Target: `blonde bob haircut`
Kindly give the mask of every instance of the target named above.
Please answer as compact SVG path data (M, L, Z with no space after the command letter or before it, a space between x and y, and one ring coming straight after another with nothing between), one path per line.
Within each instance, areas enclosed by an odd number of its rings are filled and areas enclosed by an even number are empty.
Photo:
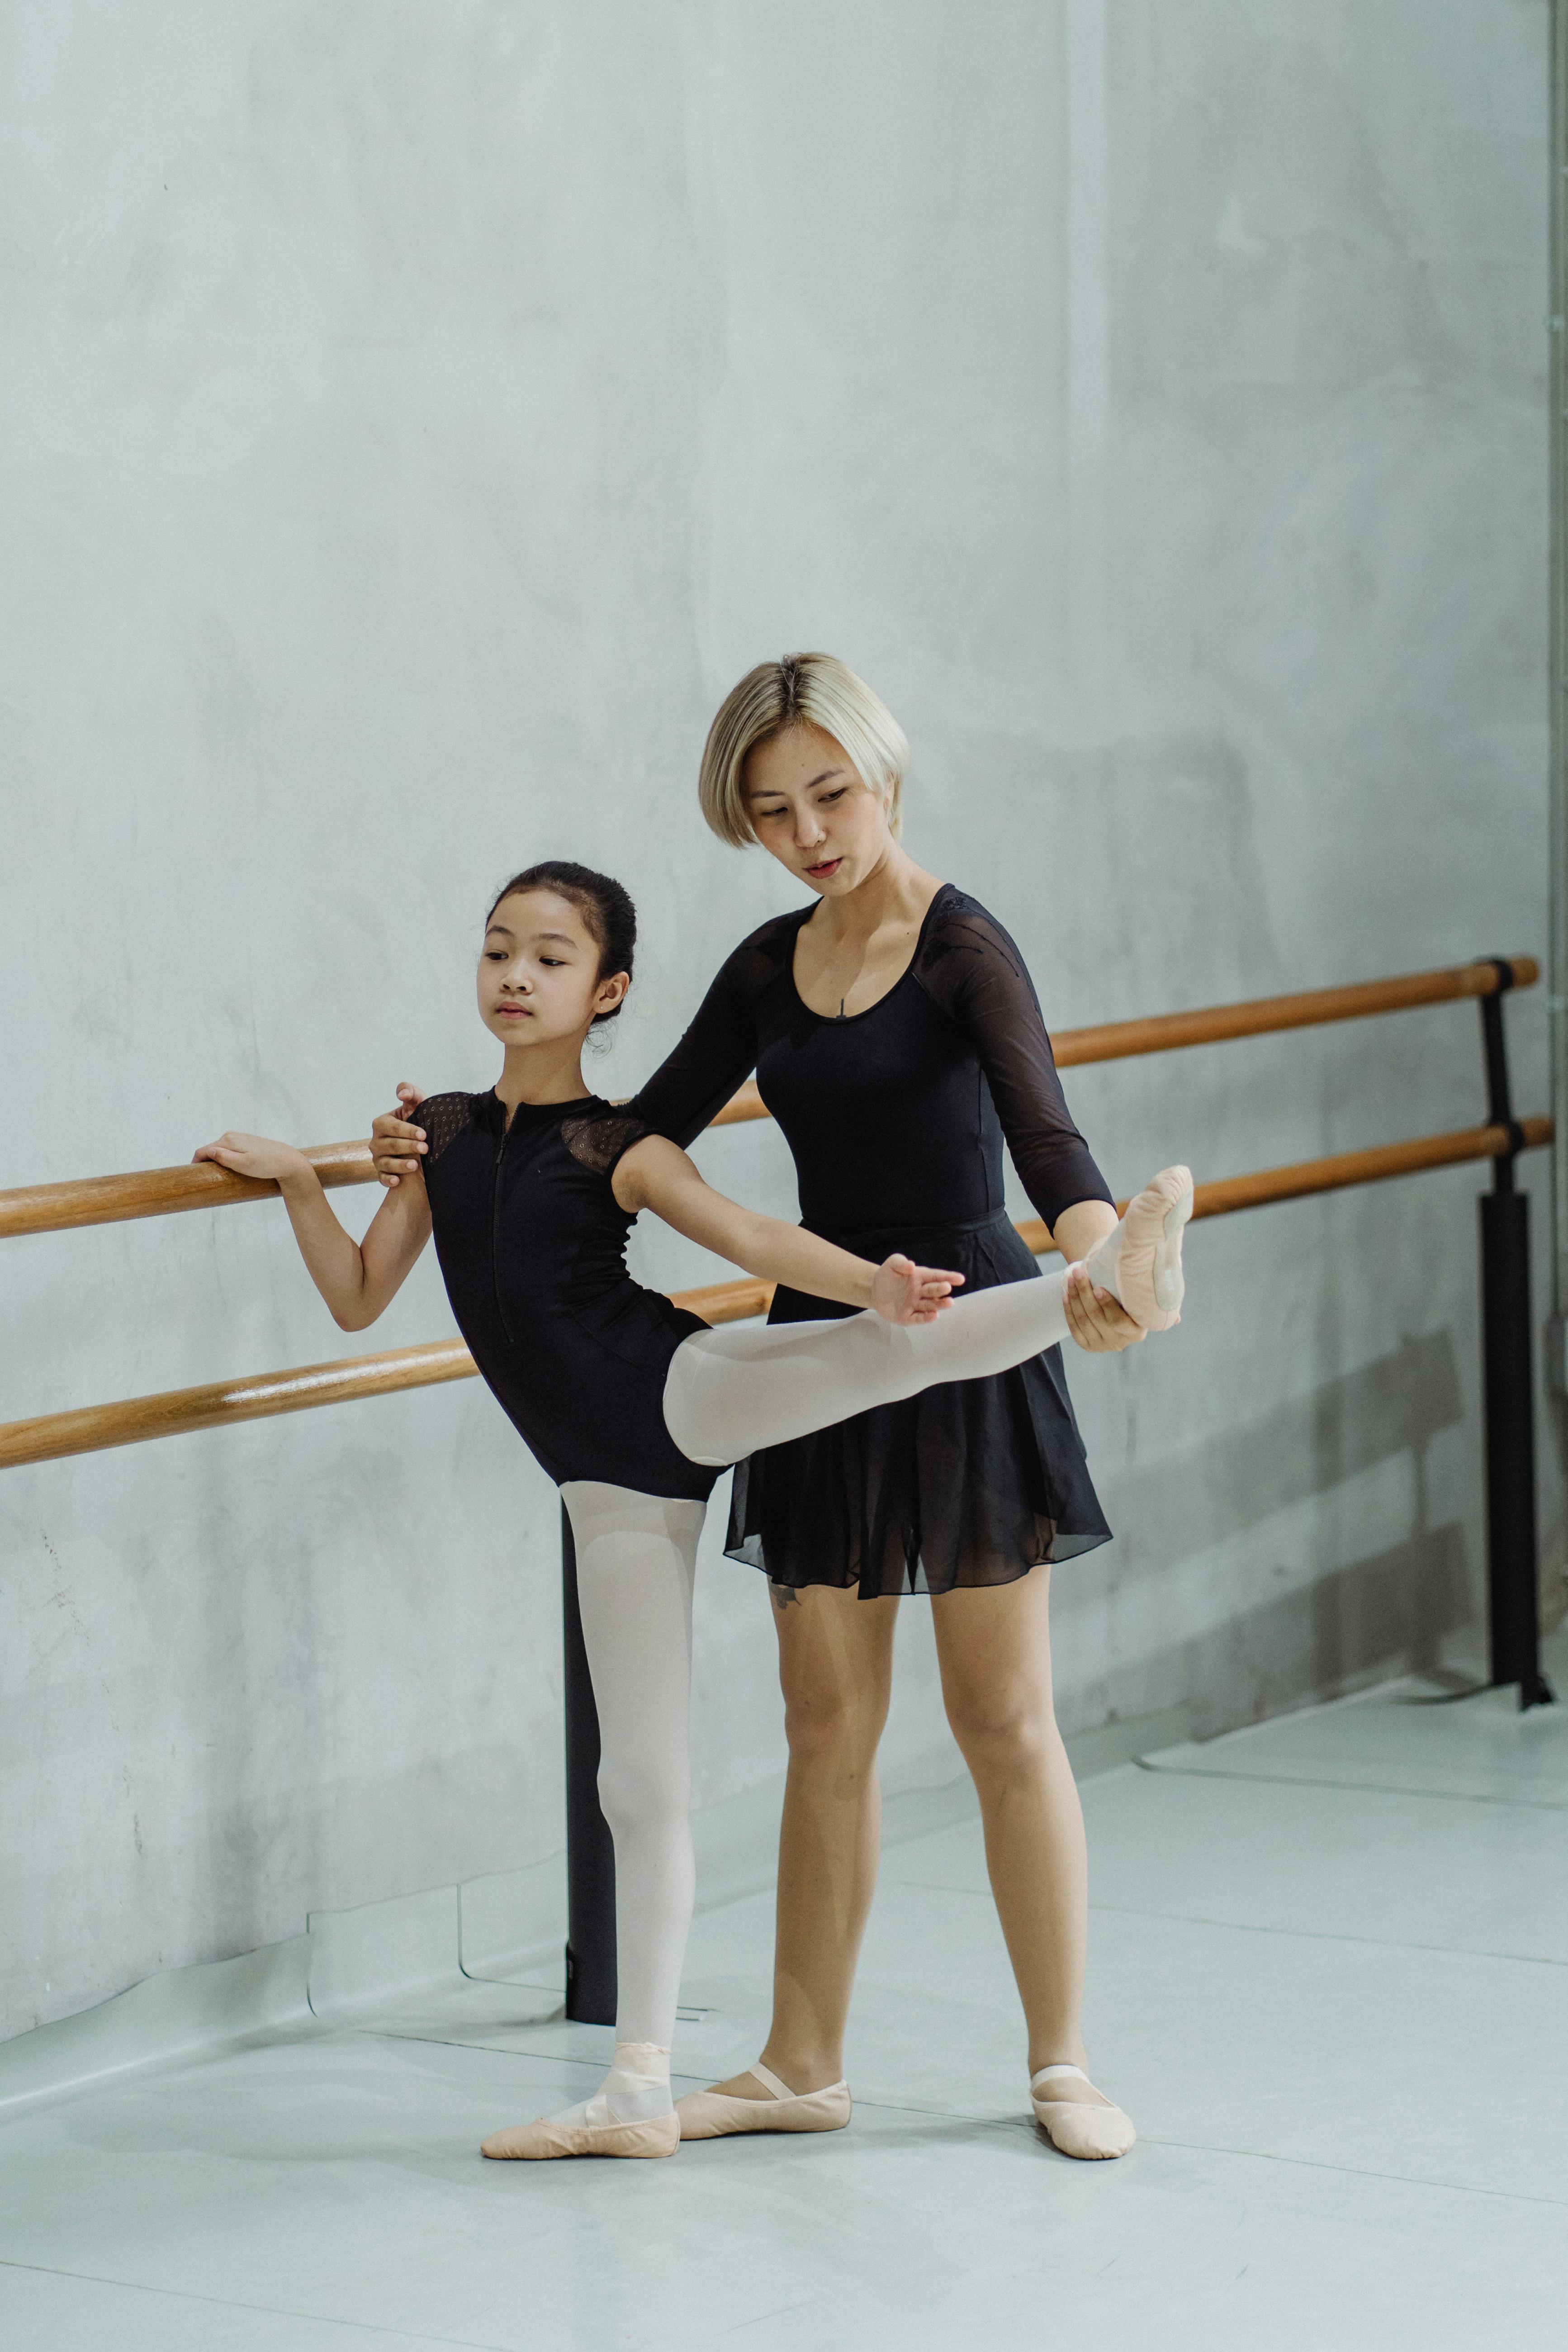
M896 836L900 830L902 786L909 761L909 745L900 727L877 694L843 663L827 654L805 652L755 667L728 695L713 720L703 752L699 782L700 807L710 828L729 845L742 848L757 840L745 799L745 765L752 750L795 725L810 723L835 740L847 755L862 782L885 803L889 828Z

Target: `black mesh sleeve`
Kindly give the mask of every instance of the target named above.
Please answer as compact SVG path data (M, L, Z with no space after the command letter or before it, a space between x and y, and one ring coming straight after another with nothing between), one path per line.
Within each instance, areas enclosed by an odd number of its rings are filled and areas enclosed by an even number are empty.
M1006 931L974 901L956 892L928 931L916 977L931 996L970 1036L979 1055L1016 1168L1036 1211L1052 1229L1063 1210L1082 1200L1112 1201L1112 1195L1068 1109L1037 998L1023 957Z
M626 1152L653 1132L644 1121L619 1109L563 1121L561 1132L568 1149L578 1162L598 1176L609 1177Z
M742 941L721 968L691 1023L669 1055L625 1108L651 1129L686 1147L706 1127L753 1070L756 1057L755 1001L781 972L793 950L795 935L809 908L795 916L775 919Z
M423 1128L427 1142L426 1164L433 1164L471 1118L474 1097L466 1093L447 1093L425 1098L409 1116L409 1123Z

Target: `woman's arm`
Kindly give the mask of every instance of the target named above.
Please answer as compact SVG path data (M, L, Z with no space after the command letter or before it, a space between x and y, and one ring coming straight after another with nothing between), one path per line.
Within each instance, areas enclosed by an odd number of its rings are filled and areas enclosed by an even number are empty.
M358 1331L374 1322L397 1292L430 1235L430 1212L422 1175L385 1195L361 1244L355 1243L338 1220L310 1162L292 1146L241 1133L229 1132L195 1153L194 1160L212 1160L243 1176L277 1181L306 1266L339 1327Z
M661 1136L649 1136L634 1144L619 1160L611 1181L617 1202L631 1213L648 1207L677 1231L760 1277L779 1282L813 1296L838 1300L861 1309L873 1308L889 1321L906 1324L930 1323L947 1305L963 1275L918 1267L903 1256L892 1256L879 1267L793 1225L747 1210L709 1187L685 1152Z
M771 919L739 945L722 965L679 1042L626 1107L650 1129L685 1147L726 1104L754 1068L757 1049L755 1004L789 961L804 909L797 916Z
M954 908L933 932L921 981L936 1002L969 1035L981 1062L1015 1166L1031 1202L1069 1266L1075 1265L1118 1221L1110 1190L1069 1114L1036 991L1016 942L986 911L971 901ZM1144 1335L1113 1296L1079 1276L1069 1282L1066 1304L1074 1339L1090 1352L1119 1351Z

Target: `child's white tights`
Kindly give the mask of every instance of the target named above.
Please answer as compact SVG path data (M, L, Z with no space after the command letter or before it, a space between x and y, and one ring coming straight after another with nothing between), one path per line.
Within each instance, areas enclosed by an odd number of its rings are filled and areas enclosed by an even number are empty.
M561 1491L572 1523L581 1618L600 1729L599 1798L616 1852L617 2000L616 2064L595 2098L559 2119L570 2123L638 2122L670 2110L669 2063L679 1978L692 1909L694 1870L689 1820L689 1725L693 1580L705 1507L700 1502L661 1499L605 1483L570 1482Z
M937 1384L994 1375L1067 1339L1069 1329L1065 1305L1068 1274L1065 1271L1006 1284L966 1298L961 1295L928 1325L895 1326L870 1310L845 1318L770 1326L731 1326L691 1335L672 1358L664 1392L665 1421L681 1452L700 1464L728 1465L768 1445L781 1444Z

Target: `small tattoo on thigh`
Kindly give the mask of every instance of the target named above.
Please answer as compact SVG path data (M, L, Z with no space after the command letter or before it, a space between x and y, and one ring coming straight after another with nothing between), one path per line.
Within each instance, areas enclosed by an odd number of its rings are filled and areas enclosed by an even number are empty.
M770 1591L775 1605L781 1610L792 1605L799 1605L799 1594L795 1589L776 1581L770 1580Z

